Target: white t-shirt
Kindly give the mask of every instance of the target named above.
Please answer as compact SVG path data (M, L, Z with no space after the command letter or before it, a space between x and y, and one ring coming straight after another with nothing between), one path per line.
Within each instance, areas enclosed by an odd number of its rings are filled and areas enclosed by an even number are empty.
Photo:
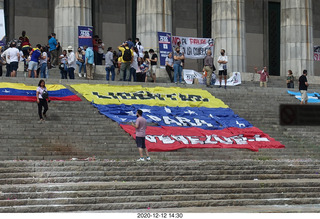
M137 50L138 48L139 57L142 58L144 57L144 52L143 54L144 49L145 48L141 45L136 44Z
M23 58L24 55L22 51L18 52L20 53L20 61L23 62L24 62L25 58Z
M47 89L45 86L45 88L39 87L38 86L36 91L39 92L39 97L38 95L39 99L43 99L42 96L43 92L48 90Z
M7 65L8 64L10 64L10 60L8 51L10 48L6 50L2 53L1 57L4 58L5 57Z
M226 56L219 56L218 61L224 61L228 62L228 57ZM224 70L223 65L227 65L228 64L223 64L219 63L219 71L220 71Z
M68 56L68 66L69 68L73 68L76 69L77 67L75 54L73 51L69 53Z
M45 57L45 59L40 58L42 59L40 59L40 64L48 63L47 62L47 54L48 53L44 52L42 53L42 57Z
M138 62L138 55L135 51L134 53L133 62L132 61L131 68L133 68L137 71L139 69Z
M103 42L102 44L98 46L98 52L99 54L103 54L104 53L104 49L103 48L101 48L105 46Z
M19 58L18 54L20 54L19 50L18 49L13 47L14 48L9 48L8 51L8 55L10 58L10 62L19 62Z
M171 66L173 65L173 58L166 57L165 62L167 63L168 61L168 65Z
M60 55L61 61L62 64L66 64L66 62L67 58L62 54Z

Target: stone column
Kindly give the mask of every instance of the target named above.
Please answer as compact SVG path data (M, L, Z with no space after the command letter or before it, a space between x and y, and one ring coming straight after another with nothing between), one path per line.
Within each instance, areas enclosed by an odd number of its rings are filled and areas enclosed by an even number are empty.
M292 70L294 75L298 76L302 75L303 70L307 68L309 75L314 75L313 46L313 27L312 4L312 0L282 0L281 3L281 76L287 75L287 70Z
M56 33L58 41L59 41L65 50L70 44L75 49L78 45L78 26L92 26L92 9L91 11L92 0L55 0L54 32Z
M217 67L217 60L220 54L220 49L225 49L228 57L228 73L235 72L246 72L246 43L245 36L246 32L245 21L245 0L212 0L212 36L215 40L215 62Z
M136 34L143 46L145 50L153 49L158 52L158 47L157 32L159 31L168 32L172 32L172 0L137 0L137 32Z

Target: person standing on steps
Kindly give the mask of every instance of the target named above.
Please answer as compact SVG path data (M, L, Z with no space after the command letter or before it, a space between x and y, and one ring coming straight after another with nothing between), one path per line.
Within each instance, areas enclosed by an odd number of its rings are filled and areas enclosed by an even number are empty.
M69 79L75 79L74 72L77 66L76 61L76 57L74 51L73 53L73 48L72 46L68 46L68 55L67 59L68 65L68 71Z
M292 70L288 70L288 74L286 82L287 84L287 88L294 88L294 78Z
M175 49L174 56L174 61L173 65L174 71L174 83L176 84L178 83L178 79L179 77L179 82L181 85L182 81L183 62L182 64L182 62L185 58L184 54L180 52L180 47L176 47Z
M47 89L45 85L45 81L43 79L39 81L38 87L36 91L36 95L38 107L38 113L40 118L40 122L43 122L46 117L46 113L48 110L48 102L50 102L50 99L48 95ZM42 112L42 108L44 108L43 114Z
M307 70L304 70L302 76L300 76L299 81L299 90L301 94L301 105L306 104L307 104L308 100L308 98L307 91L309 86L307 78Z
M84 46L85 54L85 62L87 75L87 79L89 80L93 80L94 75L93 74L94 55L94 54L93 50L86 45Z
M204 60L204 67L203 69L206 73L207 71L206 85L207 87L212 88L211 84L212 76L213 73L216 69L213 63L213 59L211 50L209 50L208 49L207 54Z
M264 67L263 70L262 70L258 72L257 68L255 66L255 72L258 74L260 74L260 87L267 87L267 78L269 78L269 74L267 70L267 67Z
M171 51L168 55L168 57L166 57L165 62L166 71L170 79L171 83L175 82L174 81L172 74L173 71L174 73L173 64L172 52Z
M144 151L147 157L146 158L147 161L150 161L150 157L147 149L145 143L145 139L146 133L147 123L146 119L142 117L143 112L141 111L143 110L137 110L137 119L135 125L133 122L132 124L133 128L134 126L136 130L136 140L137 146L139 150L140 158L136 161L145 161L144 157L143 156L143 151Z
M219 67L219 80L220 84L219 88L221 88L222 84L221 86L222 80L222 75L224 76L225 84L225 88L226 90L227 80L227 68L228 58L225 53L226 53L224 49L221 49L221 57L220 55L218 59Z

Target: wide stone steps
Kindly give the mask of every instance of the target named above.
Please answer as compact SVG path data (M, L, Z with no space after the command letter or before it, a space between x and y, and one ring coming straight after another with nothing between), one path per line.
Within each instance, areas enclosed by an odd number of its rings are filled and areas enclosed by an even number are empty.
M276 181L278 182L262 181L242 181L239 183L232 181L221 182L217 181L195 182L139 182L135 183L131 182L124 182L73 184L58 184L54 185L46 184L38 184L36 188L31 185L23 185L19 187L18 195L16 196L14 192L15 188L10 186L5 186L1 195L0 206L0 212L54 212L108 210L173 208L194 207L264 205L285 205L316 204L320 204L319 191L319 182L312 181L306 182L297 182L290 180ZM29 191L32 195L28 196Z

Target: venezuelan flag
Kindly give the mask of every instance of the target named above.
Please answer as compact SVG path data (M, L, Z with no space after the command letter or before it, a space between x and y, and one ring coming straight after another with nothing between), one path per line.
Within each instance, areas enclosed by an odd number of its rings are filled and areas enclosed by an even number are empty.
M89 101L104 115L116 122L128 133L135 139L135 128L129 125L136 120L136 111L139 109L143 111L143 116L149 124L154 124L147 127L146 134L146 145L149 151L169 151L184 148L229 148L248 149L253 151L257 151L261 148L283 148L284 146L242 118L237 115L225 104L221 100L216 98L206 91L199 89L186 89L174 87L167 88L161 87L148 88L140 86L120 86L79 84L70 86L80 93Z
M20 83L0 83L0 100L5 101L24 101L35 102L36 100L36 91L37 87L35 86L28 86L24 84ZM81 99L67 88L61 85L46 85L50 99L54 101L81 101Z

